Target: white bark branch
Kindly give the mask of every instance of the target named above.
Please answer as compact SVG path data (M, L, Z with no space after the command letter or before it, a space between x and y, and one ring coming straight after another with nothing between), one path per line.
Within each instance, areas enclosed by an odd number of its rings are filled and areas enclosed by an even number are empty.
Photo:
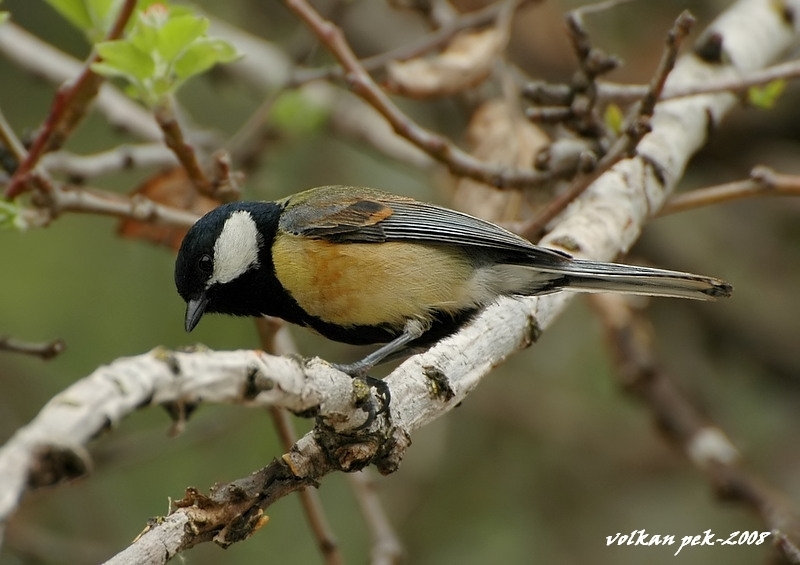
M312 361L305 370L298 360L273 356L253 351L212 352L204 351L185 353L157 349L142 355L119 359L78 381L50 400L30 423L16 432L0 450L0 525L4 524L29 486L41 486L82 475L90 465L84 446L101 432L114 426L135 410L149 405L212 403L239 403L260 406L280 406L296 412L315 410L335 428L357 426L366 419L366 413L352 406L352 379L324 363Z

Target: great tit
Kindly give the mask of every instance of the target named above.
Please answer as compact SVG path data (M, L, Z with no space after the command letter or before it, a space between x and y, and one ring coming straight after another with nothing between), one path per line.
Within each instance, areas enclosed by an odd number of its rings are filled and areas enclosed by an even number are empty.
M185 330L190 332L206 312L246 316L271 315L312 329L330 339L351 344L385 344L367 357L342 369L351 374L362 374L380 361L429 346L458 329L484 307L502 296L535 296L560 291L611 292L708 300L731 295L732 286L715 278L667 270L575 259L566 253L536 245L492 223L447 208L372 189L346 186L323 186L273 202L235 202L222 205L199 219L186 234L176 258L175 281L180 296L186 301Z

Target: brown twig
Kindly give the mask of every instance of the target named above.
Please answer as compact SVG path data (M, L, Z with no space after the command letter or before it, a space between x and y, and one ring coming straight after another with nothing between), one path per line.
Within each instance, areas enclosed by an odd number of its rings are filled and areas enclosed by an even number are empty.
M10 125L1 109L0 110L0 143L8 149L18 163L24 160L27 155L27 151Z
M532 241L538 240L549 223L601 176L607 172L619 161L629 156L638 142L649 130L649 122L636 120L622 137L618 139L607 153L598 161L596 166L589 172L577 176L571 183L568 189L558 195L549 202L538 215L517 230L520 235Z
M800 176L777 173L771 168L764 166L756 166L751 170L749 179L731 182L695 190L671 197L656 215L658 217L697 208L751 197L770 196L800 196Z
M742 503L758 514L775 537L774 544L786 562L799 564L800 532L800 517L790 505L786 496L770 487L743 466L737 449L720 428L703 417L675 385L659 364L654 351L651 327L645 319L630 308L624 297L617 295L594 295L591 300L604 327L608 344L613 354L619 380L623 388L643 403L652 413L659 430L672 445L678 449L705 475L715 492L721 499Z
M649 85L647 92L641 101L639 115L651 117L654 111L657 102L661 96L667 79L675 65L682 43L688 35L696 21L689 11L683 11L678 17L668 33L666 46L658 67Z
M348 478L363 516L372 536L373 544L370 562L374 564L393 564L402 562L403 552L403 547L394 530L383 506L378 496L373 474L368 468L355 473L348 474Z
M674 67L682 42L688 34L695 19L685 10L676 20L667 37L666 47L646 93L629 119L623 135L617 139L609 151L599 160L595 169L574 179L569 188L549 202L543 210L520 230L522 236L532 240L538 239L548 224L574 200L584 192L593 182L617 163L632 154L640 141L650 130L650 120L667 78Z
M487 25L496 20L498 16L503 10L504 2L498 1L473 12L462 14L434 31L412 42L403 45L389 51L360 60L360 64L366 72L371 72L384 68L389 61L403 61L421 56L442 46L451 40L453 36L462 31ZM344 73L342 66L314 69L296 69L288 83L288 87L297 87L315 80L343 79Z
M583 21L584 12L589 8L608 9L619 2L613 1L589 6L568 12L565 18L569 38L578 60L578 69L573 78L569 107L568 126L582 135L592 137L601 137L606 135L606 127L596 110L597 98L596 78L617 68L621 61L615 56L606 54L603 50L592 45ZM549 114L557 114L556 108L549 108Z
M297 492L306 517L326 564L337 565L344 562L338 543L332 529L317 491L309 488L303 488ZM280 334L285 332L285 324L281 319L270 317L259 317L255 321L261 344L263 350L271 354L282 355L297 352L291 344L287 345L285 340L282 340ZM298 437L292 420L285 409L272 406L268 410L278 432L284 450L289 451L297 441Z
M31 173L28 182L37 189L32 202L37 207L29 213L26 219L30 225L45 225L64 212L96 214L185 228L191 227L198 217L195 213L163 205L140 195L136 195L130 198L102 190L54 183L35 173Z
M402 553L402 547L378 498L368 468L356 473L347 474L351 485L373 539L372 546L373 563L397 563ZM325 561L330 564L343 563L343 558L317 492L309 488L302 488L298 493L305 513ZM285 324L282 320L271 317L262 317L255 320L262 347L267 352L282 355L296 353L296 349L291 342L287 342L285 334ZM293 423L286 410L271 406L269 410L281 438L282 445L288 452L297 441L297 437Z
M0 336L0 351L6 351L34 356L39 357L44 360L49 360L62 353L65 349L65 342L61 339L56 339L49 342L37 343L24 342L7 336Z
M350 484L372 537L372 563L398 563L403 552L402 548L375 490L374 482L370 477L370 469L363 469L362 471L348 474ZM341 563L343 559L319 498L317 491L306 488L298 492L306 515L321 551L327 563ZM296 348L286 332L284 322L278 318L262 317L255 320L262 347L268 352L280 355L297 354ZM270 412L281 437L282 444L287 451L296 443L297 439L293 424L286 410L271 406Z
M742 76L724 80L720 79L702 84L675 90L670 89L665 92L660 100L668 100L691 96L706 94L713 94L726 91L735 92L741 92L752 87L762 86L781 79L793 79L800 78L800 60L793 60L757 70L753 70Z
M603 139L609 136L608 128L597 111L599 97L598 78L620 66L620 60L615 56L606 54L602 49L593 46L583 20L586 14L608 10L632 0L612 0L577 8L567 13L565 17L568 37L578 60L578 67L569 84L551 84L540 81L530 82L522 88L522 94L538 105L526 109L525 114L529 120L541 123L559 123L585 137L596 139Z
M60 148L84 117L91 103L97 95L104 78L91 70L91 65L99 60L98 54L93 52L86 62L80 75L73 81L68 83L58 90L48 115L39 133L33 142L26 158L20 163L5 192L5 198L12 199L25 191L29 173L34 169L43 155L48 152ZM104 39L108 41L116 39L121 35L137 4L137 0L125 0L111 28Z
M396 106L368 74L355 55L345 39L342 30L332 23L326 20L305 0L285 0L286 6L302 20L337 59L344 70L346 80L355 93L376 109L389 123L395 132L447 166L451 173L457 176L465 176L496 187L528 187L540 185L553 179L555 175L534 170L510 168L480 161L460 149L445 137L420 127Z
M172 150L178 160L185 169L189 178L200 193L214 198L212 183L208 178L199 162L192 146L186 142L183 131L174 112L174 102L171 97L167 97L164 102L155 109L154 114L157 122L164 134L164 141L168 148Z
M174 509L183 510L190 514L195 531L182 549L187 549L199 543L213 540L222 547L226 547L249 536L262 526L266 521L263 511L278 500L292 493L315 485L316 480L334 469L319 469L319 476L297 477L284 459L275 459L267 466L245 478L223 485L216 485L208 497L191 488L187 489L185 497L173 504Z
M658 101L673 100L693 96L725 92L740 93L752 87L762 86L778 80L800 79L800 60L795 59L790 61L751 71L736 77L714 79L703 83L674 88L666 88ZM598 99L602 102L613 102L624 104L635 102L645 96L648 86L637 84L622 84L614 82L597 81ZM540 82L532 82L525 85L524 93L538 102L563 105L568 103L569 86L564 84L555 84Z
M162 142L152 142L137 144L124 144L105 151L87 155L81 155L62 150L49 153L41 159L42 167L52 174L62 174L76 182L99 176L126 170L173 167L176 163L176 159L173 153L166 148Z
M338 565L344 562L339 545L327 516L321 499L317 490L307 487L297 491L302 507L311 530L326 564L331 565ZM281 443L285 450L289 451L298 438L293 423L289 414L284 408L270 407L269 412L281 439Z

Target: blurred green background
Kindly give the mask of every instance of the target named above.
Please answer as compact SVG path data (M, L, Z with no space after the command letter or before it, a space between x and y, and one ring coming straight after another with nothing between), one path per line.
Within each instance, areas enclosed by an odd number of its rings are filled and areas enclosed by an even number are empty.
M398 473L376 478L382 500L412 563L653 563L764 562L764 547L685 548L676 559L673 548L606 547L605 537L638 529L679 538L709 529L723 537L737 530L762 531L765 526L745 510L715 501L704 479L657 435L647 411L619 391L597 321L582 298L537 342L499 368L456 410L417 433ZM735 284L734 298L714 305L655 299L649 308L664 366L701 410L724 428L744 453L750 468L800 502L800 409L800 319L800 199L760 199L706 209L651 221L631 257L664 266L719 276ZM172 283L173 255L166 249L117 237L114 219L66 214L46 229L1 233L0 333L35 342L63 337L68 350L50 362L0 352L0 442L30 420L55 393L117 357L200 342L217 349L258 347L252 321L215 317L205 320L190 337L182 331L183 305ZM267 413L238 407L201 406L179 438L168 438L169 417L159 409L141 410L89 446L96 467L87 480L27 495L8 529L0 563L94 563L115 554L139 533L149 517L167 513L169 498L180 498L186 486L207 487L246 475L282 453ZM272 199L323 183L363 184L443 202L441 177L393 161L324 127L299 134L277 135L268 141L246 183L245 198ZM679 190L743 178L754 164L768 164L783 172L800 173L800 112L796 88L790 88L772 111L738 110L692 164ZM702 27L729 2L674 1L631 3L589 20L594 42L627 61L613 79L646 82L659 57L663 36L680 9L691 8ZM184 555L187 563L317 562L321 561L295 496L269 508L270 522L251 539L223 551L210 543ZM555 80L569 78L575 63L563 33L561 14L578 3L553 1L524 13L510 47L516 61L533 76ZM263 94L214 72L189 84L178 96L196 125L231 135L261 103ZM400 18L382 2L319 3L343 27L360 56L382 52L426 32L425 23L406 14ZM232 0L225 3L198 2L210 13L268 40L280 42L310 65L327 59L278 1ZM34 131L46 115L55 87L0 58L0 104L18 133ZM345 557L356 564L368 560L369 537L344 475L327 476L319 490ZM40 0L6 0L2 5L19 25L83 60L87 49L82 37ZM467 118L456 101L403 104L420 122L459 139ZM100 151L130 139L94 114L66 146L79 154ZM292 328L302 352L335 360L354 359L360 352ZM153 171L139 171L91 180L93 185L124 194ZM301 432L311 424L298 419Z

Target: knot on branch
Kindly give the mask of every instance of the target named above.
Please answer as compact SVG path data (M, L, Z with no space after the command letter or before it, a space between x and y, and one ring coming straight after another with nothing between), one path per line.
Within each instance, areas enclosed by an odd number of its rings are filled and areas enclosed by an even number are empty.
M188 520L187 529L191 536L189 547L201 542L211 540L223 547L227 547L233 543L246 539L267 523L268 518L262 510L276 500L290 493L316 484L314 479L309 477L298 477L284 460L275 459L267 466L245 478L229 483L215 485L207 496L192 487L186 489L184 498L173 503L171 513L181 512L185 514Z
M28 472L28 486L32 489L50 486L82 477L91 471L92 465L90 456L84 449L78 446L48 445L40 445L35 451L34 462Z
M398 469L406 449L411 443L410 437L404 430L397 426L381 427L376 431L368 430L364 431L360 430L352 434L337 432L325 425L318 423L314 431L314 438L321 449L330 468L347 472L358 471L373 463L382 475L390 474Z

